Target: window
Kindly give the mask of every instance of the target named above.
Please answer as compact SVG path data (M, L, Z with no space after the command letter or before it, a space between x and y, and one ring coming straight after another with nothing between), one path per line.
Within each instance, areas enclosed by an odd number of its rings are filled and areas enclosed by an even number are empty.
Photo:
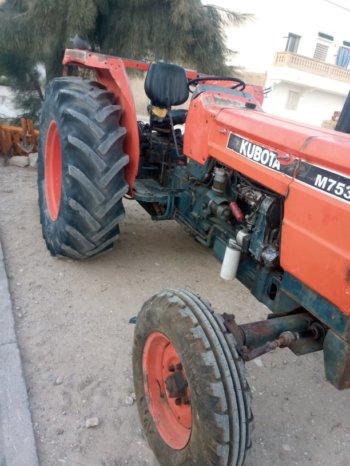
M323 61L325 62L326 60L329 48L329 46L321 43L317 43L316 48L314 54L314 58L318 60Z
M325 62L327 58L330 43L333 42L334 38L330 35L319 31L318 36L318 42L317 42L314 54L314 58L321 61Z
M319 38L329 41L333 41L334 39L334 37L328 34L322 33L324 32L319 32L318 34Z
M287 40L286 49L284 50L290 52L294 53L297 53L300 40L301 36L291 33L289 33Z
M287 101L285 107L288 110L297 110L300 98L300 93L295 91L290 90L288 96Z
M348 66L350 62L350 48L346 47L339 47L339 48L336 61L336 65L341 67L348 68Z

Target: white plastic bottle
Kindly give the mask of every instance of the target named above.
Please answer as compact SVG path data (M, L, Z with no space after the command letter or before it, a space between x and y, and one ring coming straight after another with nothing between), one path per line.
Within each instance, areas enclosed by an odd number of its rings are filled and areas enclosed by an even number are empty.
M236 276L240 260L241 253L241 249L234 239L230 239L226 248L224 258L221 269L220 275L222 279L227 280L232 280L236 278Z

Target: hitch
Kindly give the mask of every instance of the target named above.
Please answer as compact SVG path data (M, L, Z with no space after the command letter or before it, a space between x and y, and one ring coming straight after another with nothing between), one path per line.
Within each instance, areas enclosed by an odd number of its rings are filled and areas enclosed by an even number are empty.
M279 317L274 317L273 315L266 320L240 325L236 324L235 315L223 313L224 324L227 330L235 337L237 344L237 350L241 357L246 361L250 361L269 352L273 351L278 348L290 348L295 354L299 355L321 350L327 329L320 323L313 318L310 314L305 312Z

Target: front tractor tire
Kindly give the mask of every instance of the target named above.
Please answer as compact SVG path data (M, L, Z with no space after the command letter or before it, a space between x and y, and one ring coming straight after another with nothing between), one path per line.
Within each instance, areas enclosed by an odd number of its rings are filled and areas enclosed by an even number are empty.
M43 236L52 255L69 257L75 259L87 259L111 248L119 233L119 222L125 217L122 199L129 189L122 173L130 158L123 152L123 142L126 132L119 124L121 109L116 103L113 95L98 83L72 77L64 77L52 80L47 88L41 116L38 169L39 205Z
M136 397L140 419L146 437L159 462L163 466L243 466L247 451L250 447L253 418L251 410L251 396L244 372L244 364L237 352L234 336L226 331L221 317L213 313L209 304L187 290L175 289L163 291L146 302L138 315L134 338L133 359L133 372Z

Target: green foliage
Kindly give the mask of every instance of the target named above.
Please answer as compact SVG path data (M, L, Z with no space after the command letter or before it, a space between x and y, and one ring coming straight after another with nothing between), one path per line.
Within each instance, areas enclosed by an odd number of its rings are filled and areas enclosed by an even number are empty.
M0 73L2 77L0 84L9 85L14 89L16 103L18 108L22 109L22 116L33 119L35 122L38 118L38 114L41 106L42 93L40 85L40 74L35 64L31 58L15 52L2 52L0 55Z
M225 45L224 26L228 24L239 24L245 21L248 17L247 15L238 15L229 11L211 6L203 6L200 0L162 0L132 0L127 2L120 1L114 2L120 4L120 8L112 8L108 15L99 19L106 27L97 28L91 38L107 53L115 53L119 55L137 59L152 56L156 58L175 62L198 69L208 73L224 73L228 72L225 62L231 52Z
M36 65L41 62L45 65L47 80L61 74L61 62L65 47L71 46L70 38L79 33L87 36L96 49L106 53L138 59L153 57L177 63L212 74L233 73L225 64L231 52L225 45L224 27L229 24L239 25L247 19L249 15L242 15L209 5L204 6L199 0L7 0L0 7L0 73L13 79L13 86L22 92L33 92L33 88ZM9 56L13 56L13 61L17 67L17 77L9 69Z

